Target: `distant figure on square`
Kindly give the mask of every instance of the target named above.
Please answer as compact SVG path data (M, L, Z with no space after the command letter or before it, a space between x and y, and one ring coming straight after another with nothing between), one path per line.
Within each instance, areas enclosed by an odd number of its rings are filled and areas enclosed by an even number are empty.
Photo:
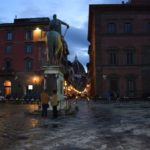
M117 93L116 91L115 96L116 101L119 101L120 100L120 96L118 91Z
M57 118L58 116L58 112L57 107L59 103L58 97L57 94L57 90L53 90L53 95L51 97L51 104L53 111L52 109L53 113L53 118Z
M87 104L89 104L90 100L89 96L86 94L85 95L85 99Z
M53 20L51 21L51 25L55 31L56 31L61 35L62 35L61 30L61 25L65 25L67 28L68 30L69 26L67 23L66 23L58 19L57 20L57 16L55 13L53 16Z
M40 97L42 108L42 115L41 113L42 117L47 117L47 110L49 106L48 101L49 103L49 96L46 91L47 90L43 90L41 94L40 93Z
M110 90L106 92L106 97L109 103L112 99L112 92Z

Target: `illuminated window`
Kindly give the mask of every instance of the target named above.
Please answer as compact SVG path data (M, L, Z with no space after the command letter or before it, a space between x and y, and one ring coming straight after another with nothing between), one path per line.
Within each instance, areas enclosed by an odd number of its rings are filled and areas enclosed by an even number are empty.
M4 86L11 86L11 82L8 80L7 79L4 83Z
M8 80L7 79L4 83L4 94L6 95L10 95L11 93L11 82Z
M28 85L28 90L33 90L33 85Z
M42 30L41 29L37 27L33 32L34 40L37 41L41 40L42 32Z

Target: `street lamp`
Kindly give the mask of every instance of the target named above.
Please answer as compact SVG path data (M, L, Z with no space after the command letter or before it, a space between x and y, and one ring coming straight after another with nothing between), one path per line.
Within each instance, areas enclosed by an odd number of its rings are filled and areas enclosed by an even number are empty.
M41 33L41 29L38 27L34 30L39 33L40 31Z
M33 79L33 83L36 85L37 82L37 78L35 76Z
M39 83L40 79L38 76L34 76L33 78L33 82L35 85Z

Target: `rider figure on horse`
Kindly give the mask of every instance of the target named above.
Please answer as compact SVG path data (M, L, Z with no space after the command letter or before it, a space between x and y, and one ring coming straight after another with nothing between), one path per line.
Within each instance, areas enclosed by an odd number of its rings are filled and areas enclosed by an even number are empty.
M61 30L61 25L65 25L67 28L68 30L69 26L67 23L66 23L58 19L57 20L57 16L55 13L53 16L53 20L51 21L51 25L53 29L59 33L61 35L62 35Z
M47 32L47 54L49 65L61 65L64 53L66 50L64 48L64 40L62 40L61 28L61 24L66 25L68 30L69 26L67 23L66 23L58 19L57 18L56 14L53 15L53 19L50 23L50 31Z

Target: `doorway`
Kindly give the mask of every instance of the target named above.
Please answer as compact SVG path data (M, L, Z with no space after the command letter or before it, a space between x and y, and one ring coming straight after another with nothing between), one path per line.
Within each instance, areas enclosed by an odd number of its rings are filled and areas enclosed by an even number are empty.
M4 82L4 95L7 96L11 94L11 81L7 80L5 81Z

